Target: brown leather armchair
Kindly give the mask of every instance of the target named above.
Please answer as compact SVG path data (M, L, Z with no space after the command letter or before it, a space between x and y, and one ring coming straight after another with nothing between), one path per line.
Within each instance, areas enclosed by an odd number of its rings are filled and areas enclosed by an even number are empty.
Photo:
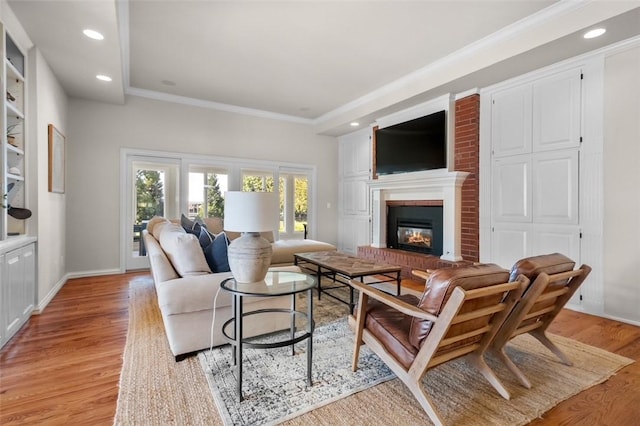
M483 356L498 329L521 295L528 281L524 276L509 284L509 271L492 264L460 268L442 269L432 272L421 298L412 295L394 296L356 281L349 282L360 294L356 316L355 344L353 358L353 371L357 369L360 347L363 342L384 361L411 391L435 424L443 424L440 415L420 383L428 369L458 357L467 356L472 363L505 399L509 399L510 395L486 363Z
M538 340L561 360L566 365L573 365L567 357L546 335L547 328L584 281L591 271L590 267L586 265L574 270L575 262L569 258L559 253L554 253L521 259L511 268L510 279L523 275L530 279L530 284L523 294L522 299L518 302L500 328L490 346L490 350L498 356L526 388L531 388L531 383L527 378L508 356L505 351L505 346L511 339L520 334L529 333Z

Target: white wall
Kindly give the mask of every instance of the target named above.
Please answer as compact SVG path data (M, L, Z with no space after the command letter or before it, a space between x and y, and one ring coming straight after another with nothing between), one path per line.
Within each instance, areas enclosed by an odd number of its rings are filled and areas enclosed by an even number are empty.
M316 135L309 126L235 114L129 96L123 106L76 99L70 100L67 140L67 271L74 274L109 272L119 268L120 233L119 212L121 202L119 161L121 147L143 149L311 164L317 166L317 234L315 238L336 244L337 238L338 149L336 138Z
M65 261L66 207L65 194L56 194L48 192L48 124L53 124L62 134L66 134L68 99L63 89L38 49L33 47L29 54L29 85L31 106L29 119L30 143L34 143L35 149L29 148L30 164L30 176L37 178L30 185L34 185L35 200L32 205L36 214L34 215L35 223L31 223L30 233L38 236L37 256L38 268L37 309L41 309L55 294L65 281Z
M640 279L638 279L638 267L640 260L640 144L640 46L608 57L605 62L605 75L604 90L605 96L604 175L604 308L607 315L640 322Z

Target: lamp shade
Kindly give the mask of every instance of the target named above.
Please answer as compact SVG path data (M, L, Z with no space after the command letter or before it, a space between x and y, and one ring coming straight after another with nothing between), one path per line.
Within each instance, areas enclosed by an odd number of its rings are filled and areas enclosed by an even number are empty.
M242 232L258 232L273 231L278 228L278 201L275 193L271 192L257 192L229 191L225 193L224 218L224 229L229 231Z

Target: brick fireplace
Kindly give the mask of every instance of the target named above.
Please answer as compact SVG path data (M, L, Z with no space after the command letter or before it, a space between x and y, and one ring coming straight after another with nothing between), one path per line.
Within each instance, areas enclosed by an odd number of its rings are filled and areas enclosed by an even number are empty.
M471 263L479 260L479 130L480 96L476 93L456 98L455 105L453 155L453 172L439 170L406 174L402 177L394 176L381 176L370 185L373 219L373 245L358 247L358 254L364 257L403 266L403 277L411 277L411 269L430 269ZM439 257L386 248L386 210L387 204L399 203L410 204L441 203L443 207L444 228L443 233L443 255Z
M369 185L372 197L372 247L387 248L387 202L398 204L402 202L418 204L431 202L442 203L442 260L457 262L462 260L461 243L461 192L462 184L467 176L468 172L451 172L441 169L429 171L380 176L377 180L371 181Z

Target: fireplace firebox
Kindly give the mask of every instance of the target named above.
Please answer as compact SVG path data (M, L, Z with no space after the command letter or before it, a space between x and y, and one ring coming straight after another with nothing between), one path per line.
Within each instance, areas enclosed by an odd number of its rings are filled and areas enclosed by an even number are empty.
M397 234L398 248L408 250L425 251L430 253L433 243L433 233L432 226L430 222L417 223L413 222L397 222Z
M388 206L387 219L387 247L392 248L428 254L438 256L442 255L443 241L443 208L440 206Z

